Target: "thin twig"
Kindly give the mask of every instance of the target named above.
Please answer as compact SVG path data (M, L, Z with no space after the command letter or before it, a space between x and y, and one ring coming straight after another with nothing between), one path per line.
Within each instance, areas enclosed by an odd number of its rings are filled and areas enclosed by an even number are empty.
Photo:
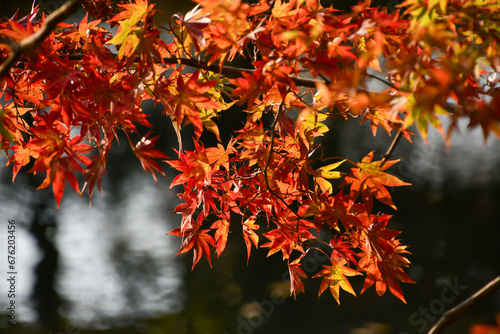
M11 52L8 57L0 66L0 77L4 76L16 62L22 54L36 49L37 46L43 42L43 40L49 36L59 23L63 21L78 10L79 6L82 4L83 0L70 0L64 4L47 17L42 27L32 35L15 44L10 45Z
M286 96L284 97L279 107L272 124L271 125L271 134L269 151L269 155L266 162L265 166L263 170L266 185L269 191L274 195L280 199L283 203L287 204L281 197L279 194L275 193L271 186L270 185L268 177L268 170L272 156L274 152L274 139L276 128L276 127L278 120L283 108Z
M403 127L401 127L396 135L393 140L387 152L382 156L382 160L380 162L379 167L383 167L383 166L388 159L390 159L396 147L402 136L404 129L403 131Z
M394 89L397 89L396 85L395 85L391 82L373 74L367 73L365 73L367 77L369 77L377 80L390 87Z
M274 150L274 141L277 123L278 123L279 117L282 112L284 108L285 98L281 101L279 108L271 125L271 134L270 141L269 154L264 168L262 171L264 175L265 181L268 191L286 205L288 209L295 213L295 212L288 203L284 200L280 194L273 189L271 185L269 180L268 171L272 157Z
M498 276L470 297L457 306L451 309L444 313L438 321L430 330L427 334L438 334L443 332L445 328L462 316L465 312L491 295L500 289L500 276Z

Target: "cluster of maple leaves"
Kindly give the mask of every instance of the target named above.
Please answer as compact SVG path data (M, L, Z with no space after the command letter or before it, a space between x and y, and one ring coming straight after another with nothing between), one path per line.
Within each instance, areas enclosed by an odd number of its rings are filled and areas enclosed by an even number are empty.
M91 13L78 24L61 23L36 49L24 54L0 80L0 96L4 101L0 116L0 143L13 167L13 181L22 167L31 165L30 173L46 173L40 189L52 186L58 207L68 182L80 195L86 187L91 200L95 186L101 192L101 179L106 170L107 156L120 130L126 134L131 148L147 173L165 175L159 160L164 160L180 173L172 180L172 186L182 186L181 203L174 211L182 216L180 226L170 233L182 237L181 253L193 251L193 268L204 255L210 263L213 250L218 256L224 251L231 226L240 223L249 257L253 247L269 247L269 254L280 253L289 268L292 294L304 291L302 261L311 249L322 251L329 260L313 277L322 278L319 294L328 289L339 303L339 289L355 294L348 277L365 274L362 292L374 284L380 296L388 289L404 302L400 282L413 283L403 270L409 265L406 248L397 237L399 232L386 228L391 215L372 212L375 200L395 209L387 187L409 185L385 171L398 160L375 160L371 151L359 163L323 156L319 138L328 130L327 119L358 117L370 122L375 136L378 127L411 140L409 127L414 124L425 139L429 122L449 139L460 117L469 117L470 127L481 126L486 138L491 131L500 136L499 38L500 4L495 0L406 0L396 12L369 7L369 2L356 4L348 14L321 6L318 0L266 1L250 4L237 0L195 0L199 4L189 13L168 18L169 26L156 20L161 14L146 0L134 0L113 9L109 0L87 0L84 7ZM178 159L171 159L154 147L158 137L139 133L138 126L152 127L141 105L147 99L163 106L163 114L171 120L179 140ZM0 66L17 44L33 34L44 25L45 17L34 12L24 19L0 20ZM247 112L246 122L229 142L221 142L217 116L237 103ZM195 128L195 150L182 150L181 129L189 124ZM220 142L210 148L198 142L203 131L213 132ZM253 67L237 68L228 66L232 61L245 58ZM446 135L437 116L447 114L451 121ZM375 80L385 88L373 92L366 87ZM353 164L347 174L337 170L342 164ZM85 184L80 188L77 175L85 176ZM171 34L170 43L159 34Z

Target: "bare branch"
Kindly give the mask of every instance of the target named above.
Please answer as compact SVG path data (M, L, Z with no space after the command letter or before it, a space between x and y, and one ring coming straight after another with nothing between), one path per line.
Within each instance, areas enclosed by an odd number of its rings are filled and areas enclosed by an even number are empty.
M445 328L455 321L467 311L471 308L485 299L500 289L500 276L498 276L470 297L457 306L445 312L435 325L431 329L427 334L438 334L443 332Z
M0 66L0 77L6 74L9 70L16 62L22 54L36 49L37 46L42 43L44 39L48 37L58 24L77 11L83 0L70 0L56 10L46 18L42 27L32 35L18 43L10 46L11 50L9 56Z
M376 75L368 73L364 74L368 77L372 78L379 81L384 84L392 88L397 90L397 88L395 84Z

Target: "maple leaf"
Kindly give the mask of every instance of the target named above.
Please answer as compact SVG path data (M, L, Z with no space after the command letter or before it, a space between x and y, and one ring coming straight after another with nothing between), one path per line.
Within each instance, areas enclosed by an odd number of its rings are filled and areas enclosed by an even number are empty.
M34 32L34 28L32 24L31 20L28 20L27 25L23 25L13 20L9 20L10 29L0 29L0 35L8 38L15 42L19 42L31 36Z
M141 41L143 38L144 29L140 27L135 27L130 21L126 21L121 23L119 29L115 35L112 39L105 43L108 44L120 45L118 52L118 59L123 59L124 57L128 57L134 54L136 54L139 49Z
M34 82L27 72L23 72L18 76L14 79L9 76L4 77L6 85L9 89L3 89L5 101L12 100L20 105L24 105L24 101L33 103L35 105L39 105L43 99L44 86L42 82L38 81Z
M163 152L158 149L153 148L153 147L160 136L149 138L152 132L149 132L132 148L134 152L139 159L143 168L147 174L149 170L158 185L158 181L156 175L156 171L165 177L165 175L160 165L154 159L169 159Z
M347 262L343 257L338 260L332 257L332 265L323 265L324 269L317 273L313 278L319 277L323 277L320 287L318 297L328 288L329 288L332 295L340 306L340 295L339 297L340 288L356 296L356 295L349 281L346 276L351 276L360 275L360 273L353 269L346 266Z
M122 59L137 53L144 38L143 36L145 32L145 22L139 27L138 23L145 20L149 14L153 12L154 5L149 5L147 0L135 0L135 3L125 4L118 5L124 9L112 18L109 22L119 22L119 27L116 33L112 39L106 42L108 44L120 45L120 48L118 52L118 59Z
M305 253L302 255L297 259L293 261L288 264L290 279L290 294L293 294L295 299L296 299L296 295L298 291L303 292L304 292L304 287L303 282L301 278L302 277L306 278L307 276L304 271L301 267L300 260L304 257Z
M332 253L332 257L336 258L341 257L343 257L351 262L355 264L357 263L356 259L353 257L356 255L353 249L353 247L351 243L344 241L343 241L341 237L332 237L332 238L329 243L333 250Z
M394 176L384 172L387 169L396 163L401 159L388 161L380 168L380 161L372 161L373 155L373 151L364 157L360 163L357 163L357 168L352 168L350 173L346 175L341 186L351 184L350 197L355 201L361 194L363 202L367 207L368 212L370 212L373 206L373 197L374 197L383 203L395 209L396 209L393 203L389 191L384 187L389 186L399 186L412 185L402 181Z
M187 182L187 186L191 189L200 189L211 182L212 169L204 146L195 142L196 152L188 151L183 153L179 153L179 160L171 160L166 162L172 166L172 167L182 172L174 178L171 184L170 188Z
M401 246L398 240L395 238L400 232L387 229L386 226L391 216L387 215L372 215L363 218L363 225L368 228L362 234L361 242L364 246L364 253L359 262L359 267L367 273L363 288L361 292L362 293L375 283L376 290L378 295L383 295L388 287L395 296L406 303L400 286L397 280L407 283L415 283L408 275L404 273L403 268L408 266L410 263L408 259L401 255L409 253L406 249L406 246Z
M396 279L406 283L415 283L409 276L404 273L401 267L396 267L402 263L409 263L406 259L396 254L392 255L383 255L386 257L381 261L376 257L367 255L360 259L358 263L361 269L367 273L361 294L374 284L375 284L376 291L379 296L383 295L388 287L393 295L400 299L402 302L406 303L403 293L399 284Z
M315 138L321 136L325 133L329 131L329 129L323 122L327 119L327 115L318 112L310 108L305 108L299 115L296 122L299 136L306 143L308 148L312 146L314 143ZM321 97L316 94L315 99L319 100Z
M379 124L390 136L392 130L399 131L402 125L401 119L391 109L382 107L377 107L375 108L369 107L363 115L361 122L364 122L370 119L370 123L373 135L376 136ZM403 134L408 141L412 142L410 135L414 134L406 128ZM392 103L397 103L397 99L394 99Z
M62 197L64 193L66 180L74 188L77 193L81 195L77 179L74 173L74 169L83 173L83 169L75 160L68 157L62 157L53 162L50 167L47 171L46 177L42 183L37 189L42 189L46 188L52 183L53 192L56 199L57 208L59 208ZM36 171L36 169L32 169L32 171Z
M288 3L286 2L282 3L282 0L279 0L275 1L274 6L272 10L272 15L277 19L283 23L288 23L288 19L292 16L295 15L296 10L291 10L295 7L296 1L297 0L293 0Z
M325 179L337 179L341 177L344 173L337 171L333 171L342 164L346 160L342 160L342 161L325 166L321 167L314 171L315 180L319 187L324 192L332 193L332 188L333 190L332 184Z
M237 87L233 92L233 96L238 97L239 104L241 105L247 101L249 110L253 105L256 98L260 95L261 91L261 87L259 83L257 78L250 74L243 72L242 74L243 78L230 79L230 82Z
M111 19L107 22L117 22L128 21L130 25L134 25L142 20L151 12L155 5L149 5L147 0L134 0L134 3L124 4L117 5L124 9L118 13Z
M38 158L38 153L34 151L28 146L25 143L17 145L13 145L10 149L16 151L7 162L6 166L14 162L13 171L12 181L13 183L18 173L22 167L27 165L31 161L31 157Z
M206 41L201 30L206 27L212 22L208 14L200 15L201 11L199 4L196 6L184 16L180 14L175 14L174 17L178 19L180 24L185 27L189 35L193 41L195 49L200 53L200 46L205 48Z
M179 227L168 233L169 235L171 234L183 237L184 239L182 243L181 247L177 255L181 254L193 249L193 259L192 270L195 266L200 260L202 255L206 257L211 267L210 246L216 247L215 241L209 233L209 231L200 229L189 230L185 232L181 232L181 227Z
M87 175L85 183L82 190L83 191L88 184L88 190L89 194L90 204L92 200L93 190L96 183L97 185L97 189L101 194L101 182L102 174L106 174L106 157L103 153L98 156L91 156L92 161L87 167L85 171L86 175Z
M230 225L229 221L226 216L225 219L222 219L218 220L212 224L211 228L216 230L215 234L216 250L218 257L223 252L226 246L229 230L229 225Z
M404 121L403 127L406 129L412 124L416 123L417 127L425 142L429 142L427 135L429 122L445 137L441 122L437 116L438 115L446 115L447 111L443 107L438 104L434 104L433 98L442 99L444 94L438 88L429 86L424 86L414 93L417 95L415 96L408 97L408 103L406 107L409 111ZM420 97L421 100L416 101L416 96Z
M258 248L258 242L259 238L257 234L253 231L259 229L259 225L255 224L255 219L248 218L245 222L242 223L243 233L244 239L247 249L247 263L248 263L251 251L251 247L252 243Z
M185 82L182 75L178 74L175 88L176 92L172 92L169 87L171 83L170 81L156 87L155 92L162 101L165 107L165 112L170 116L175 127L179 129L182 123L185 118L194 125L196 138L199 138L203 131L203 121L207 121L213 114L209 116L210 112L206 111L200 114L200 109L212 110L219 110L224 109L222 105L211 97L209 91L217 84L217 80L205 81L200 81L200 71L198 70L191 74ZM212 126L212 131L218 132Z
M261 246L270 248L267 257L281 250L283 254L283 259L289 259L290 256L293 250L297 250L303 253L304 249L287 235L283 228L276 228L264 234L265 237L271 241Z
M19 143L24 142L22 133L28 131L29 125L20 117L25 114L31 109L25 108L16 107L13 103L9 103L0 110L0 130L1 146L4 150L8 157L8 151L12 141Z
M28 153L33 157L37 157L29 173L47 172L46 177L38 189L43 189L52 184L58 208L64 192L66 180L81 195L78 184L74 171L84 173L84 167L90 163L90 159L81 153L87 153L93 148L87 144L81 144L83 137L77 136L69 139L69 131L58 121L53 118L54 115L41 115L36 117L38 124L31 129L34 137L25 146L32 151ZM22 163L26 163L26 149L23 153Z
M221 141L220 138L220 132L218 127L215 122L211 120L212 117L217 116L217 113L212 110L201 109L200 112L201 120L204 127L215 135L218 140Z
M500 89L495 89L492 94L492 100L487 104L483 101L478 102L477 105L476 110L472 111L470 117L470 122L468 126L470 128L480 125L483 131L485 141L487 140L490 131L495 131L500 137L500 129L499 125L500 117L500 112L498 106L500 102Z
M99 28L98 25L102 22L99 20L95 20L88 23L88 11L85 16L81 21L76 29L72 31L70 30L66 34L61 34L61 38L69 38L74 45L79 46L86 43L88 38L88 35L96 29L103 32L107 31L103 28Z
M338 224L339 220L347 230L351 230L353 226L357 227L362 225L358 212L366 212L366 207L360 210L354 202L349 196L344 196L341 191L334 196L327 193L322 193L319 199L322 206L323 204L325 209L320 211L320 213L314 218L318 221L326 223L332 229L339 230Z

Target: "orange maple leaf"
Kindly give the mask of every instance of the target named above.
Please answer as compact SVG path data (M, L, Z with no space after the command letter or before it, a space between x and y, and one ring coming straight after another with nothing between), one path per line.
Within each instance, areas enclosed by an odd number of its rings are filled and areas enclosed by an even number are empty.
M349 281L346 276L351 276L360 275L360 273L350 267L346 266L347 262L345 258L335 259L333 256L332 260L332 265L323 265L324 269L317 273L313 278L319 277L323 277L320 287L318 297L328 288L329 288L332 295L340 306L340 295L339 297L340 288L356 296L356 295Z
M378 295L380 296L384 294L387 287L399 299L406 303L400 286L397 280L407 283L416 283L402 270L409 265L410 261L402 255L410 253L406 250L406 246L401 246L399 240L394 239L400 232L385 228L391 216L387 215L371 215L364 220L364 224L367 228L362 235L361 241L365 246L365 252L359 262L359 268L367 273L367 274L361 294L374 284Z
M364 157L360 163L357 163L357 168L352 168L350 173L345 177L342 186L349 184L351 185L350 192L350 197L355 201L361 193L363 202L366 206L369 213L372 209L373 205L373 196L381 202L395 209L396 209L389 192L385 186L399 186L412 185L402 181L394 176L384 172L387 169L396 163L400 161L400 159L396 160L386 161L382 168L380 165L380 161L372 161L373 155L373 151Z
M259 238L258 235L252 230L257 230L259 227L259 225L255 224L255 216L254 219L249 218L244 222L242 223L244 240L247 248L247 263L248 263L251 251L251 246L252 242L257 248L258 246L258 242Z
M228 219L222 219L218 220L212 224L211 228L216 230L215 233L216 250L218 257L223 252L226 246L229 230L229 226L230 224Z
M307 276L304 271L300 266L301 265L299 261L303 258L306 253L305 253L297 259L292 262L291 261L288 265L289 269L291 294L293 294L295 299L298 291L304 292L304 287L303 282L301 278L302 277L306 278Z

